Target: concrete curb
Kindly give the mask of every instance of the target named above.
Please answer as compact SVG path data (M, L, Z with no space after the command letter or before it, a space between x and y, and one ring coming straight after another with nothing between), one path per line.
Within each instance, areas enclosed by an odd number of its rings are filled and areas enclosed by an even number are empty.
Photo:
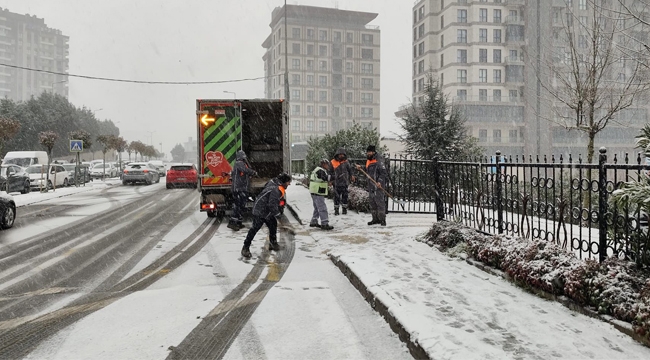
M429 359L427 352L420 345L417 341L411 338L411 335L398 320L389 310L387 305L385 304L373 294L361 280L349 267L345 262L341 261L339 257L329 254L330 259L341 271L349 280L351 284L355 287L375 311L382 315L394 333L398 335L399 339L406 344L412 356L416 359Z
M500 277L509 282L514 284L519 287L540 297L558 302L571 310L575 311L582 314L605 322L611 325L619 331L631 337L645 346L650 347L650 341L636 333L633 328L632 324L616 319L608 315L603 315L591 309L582 306L576 303L571 299L565 296L559 296L540 289L529 286L518 282L506 273L498 269L493 268L471 258L466 258L466 262L489 274Z

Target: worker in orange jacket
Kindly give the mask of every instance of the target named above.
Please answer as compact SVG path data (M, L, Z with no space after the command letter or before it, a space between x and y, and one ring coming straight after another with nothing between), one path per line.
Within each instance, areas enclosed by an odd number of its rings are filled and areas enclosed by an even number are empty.
M348 204L348 187L355 179L353 175L353 168L347 159L346 150L343 148L339 148L330 163L330 173L333 184L334 192L334 215L339 215L339 207L342 206L342 214L347 214Z

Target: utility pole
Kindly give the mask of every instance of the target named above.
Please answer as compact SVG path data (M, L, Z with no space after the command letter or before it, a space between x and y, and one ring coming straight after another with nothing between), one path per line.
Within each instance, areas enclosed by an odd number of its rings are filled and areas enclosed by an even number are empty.
M292 174L291 167L291 144L292 138L291 134L290 117L291 108L290 101L289 73L288 64L288 34L287 19L288 13L287 8L287 4L286 0L284 2L284 32L285 40L284 44L285 56L285 68L284 79L285 85L284 87L286 103L286 108L285 127L287 125L288 139L286 139L288 148L288 157L289 155L288 163L289 167L288 170L290 175Z

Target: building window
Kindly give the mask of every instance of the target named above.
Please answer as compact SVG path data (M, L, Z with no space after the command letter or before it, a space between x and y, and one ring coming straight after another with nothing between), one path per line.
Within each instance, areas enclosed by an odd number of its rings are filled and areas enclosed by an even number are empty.
M488 35L487 34L487 29L479 29L479 42L487 42Z
M336 31L335 33L334 31L334 42L340 42L338 43L342 42L342 33L340 31Z
M512 61L517 61L518 59L518 51L516 50L510 50L509 55L509 59Z
M444 73L441 73L440 76L440 85L443 86L444 84Z
M466 30L461 29L457 30L457 42L460 43L467 43L467 30Z
M308 105L307 108L307 115L309 116L313 116L314 114L314 106L310 105Z
M292 59L292 69L295 70L299 70L300 68L300 59Z
M327 30L320 30L319 33L319 40L322 41L327 41L328 39L328 34Z
M462 23L467 23L467 10L463 9L459 9L458 11L457 9L457 22Z
M518 130L509 130L509 142L512 143L517 143L518 141Z
M418 74L422 74L424 71L424 60L420 60L418 64ZM443 62L444 64L444 60L443 55L445 54L441 54L441 62Z
M582 48L587 48L587 39L585 35L579 35L578 42L579 47Z
M291 107L292 109L291 114L294 115L300 115L300 105L292 105Z
M319 56L327 56L327 46L325 45L320 45L319 48Z
M351 77L346 77L346 88L353 88L353 78Z
M349 43L353 43L353 33L349 32L347 32L346 35L346 42Z
M292 122L292 130L295 131L300 131L300 122L299 120L295 120L293 121Z
M327 121L320 121L319 124L319 132L327 132ZM321 109L322 111L322 106ZM327 115L322 115L325 116ZM325 112L326 114L326 111Z
M374 68L373 64L366 64L362 63L361 66L361 73L364 74L373 74L374 72Z
M424 19L425 11L425 10L424 6L423 6L419 8L419 21L422 21Z
M352 103L353 101L353 93L351 92L346 92L346 102L348 103Z
M500 29L494 29L493 32L493 42L496 43L501 43L502 39L502 33Z
M487 69L479 69L479 82L482 83L486 83L487 81Z
M480 9L479 10L479 22L487 22L488 20L488 12L486 8L482 8Z
M467 70L457 70L457 82L460 83L467 83Z
M319 92L319 101L324 102L328 101L327 91L326 90L322 90L320 91Z
M417 45L414 45L413 48L413 58L416 58L417 56Z
M346 116L348 117L352 117L353 115L353 108L351 107L346 107Z
M319 61L319 70L322 71L326 71L328 70L327 61Z
M348 73L352 73L353 71L353 63L351 62L346 62L346 72Z
M319 116L322 117L326 117L327 115L327 106L319 106Z
M587 27L588 25L588 17L586 16L579 16L579 20L581 24L583 27Z
M518 90L510 90L509 93L509 101L512 102L517 102L518 100Z
M291 95L291 99L294 100L300 100L301 96L301 91L299 90L292 90Z
M373 59L373 49L363 49L361 50L362 54L362 59Z
M482 63L487 63L487 57L488 57L487 53L487 49L479 49L479 62Z
M351 47L347 47L346 50L346 57L349 58L353 58L353 48Z
M299 55L301 50L301 47L299 43L293 43L292 46L292 54Z
M417 91L417 81L415 80L413 80L413 91L411 92L416 93Z
M518 11L516 10L510 10L509 13L509 17L508 15L509 20L514 21L518 21Z
M493 132L493 142L496 143L501 143L501 130L494 129Z
M307 131L308 131L312 132L314 129L314 121L307 121Z
M457 50L457 62L460 63L467 63L467 50Z
M487 142L487 129L479 129L479 142Z
M364 103L372 103L373 101L373 94L371 93L361 93L361 102Z
M301 81L301 75L297 74L292 74L292 80L291 85L300 85Z
M314 45L310 45L312 44L308 45L307 46L307 55L314 55Z
M443 29L444 27L444 15L442 15L440 19L440 29Z
M309 101L313 101L314 99L314 90L307 90L307 100ZM313 81L313 76L312 78L312 83Z
M314 76L312 75L307 75L307 85L309 86L313 86L314 84Z
M314 29L307 29L307 39L312 40L314 39Z
M362 34L362 44L365 45L373 45L374 43L374 36L371 34Z
M501 70L497 69L493 70L493 83L501 83Z
M372 118L373 116L373 108L368 108L362 107L361 110L361 117L364 118Z
M418 92L421 92L425 90L424 82L424 78L420 78L418 81Z
M501 23L502 21L502 15L501 10L497 9L496 9L494 10L493 11L493 22L496 23Z
M300 37L301 29L299 28L292 28L292 38L295 39L299 39Z
M496 63L501 63L502 61L501 50L499 49L494 49L493 52L493 62Z
M487 102L487 89L479 89L479 101Z
M461 90L457 90L457 100L464 101L468 100L467 99L467 90L463 90L465 89Z
M496 102L501 102L501 90L496 89L494 90L493 91L493 101Z
M418 34L420 38L424 36L424 32L425 28L424 23L422 24L418 27Z
M441 48L445 47L444 46L444 35L441 35L440 38Z
M579 10L587 10L587 5L586 0L579 0Z
M422 42L418 44L419 54L419 56L423 56L425 51L425 44L426 43Z
M361 80L361 84L363 89L372 89L373 87L373 79L363 78Z
M326 86L327 86L327 76L319 76L319 86L323 87Z

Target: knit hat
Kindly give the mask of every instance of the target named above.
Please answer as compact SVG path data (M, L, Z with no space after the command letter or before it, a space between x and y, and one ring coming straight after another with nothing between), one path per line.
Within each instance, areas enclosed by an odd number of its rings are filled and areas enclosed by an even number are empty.
M376 152L376 147L373 145L369 145L366 150L368 152Z
M285 173L282 173L276 178L282 183L290 182L291 180L291 176Z

